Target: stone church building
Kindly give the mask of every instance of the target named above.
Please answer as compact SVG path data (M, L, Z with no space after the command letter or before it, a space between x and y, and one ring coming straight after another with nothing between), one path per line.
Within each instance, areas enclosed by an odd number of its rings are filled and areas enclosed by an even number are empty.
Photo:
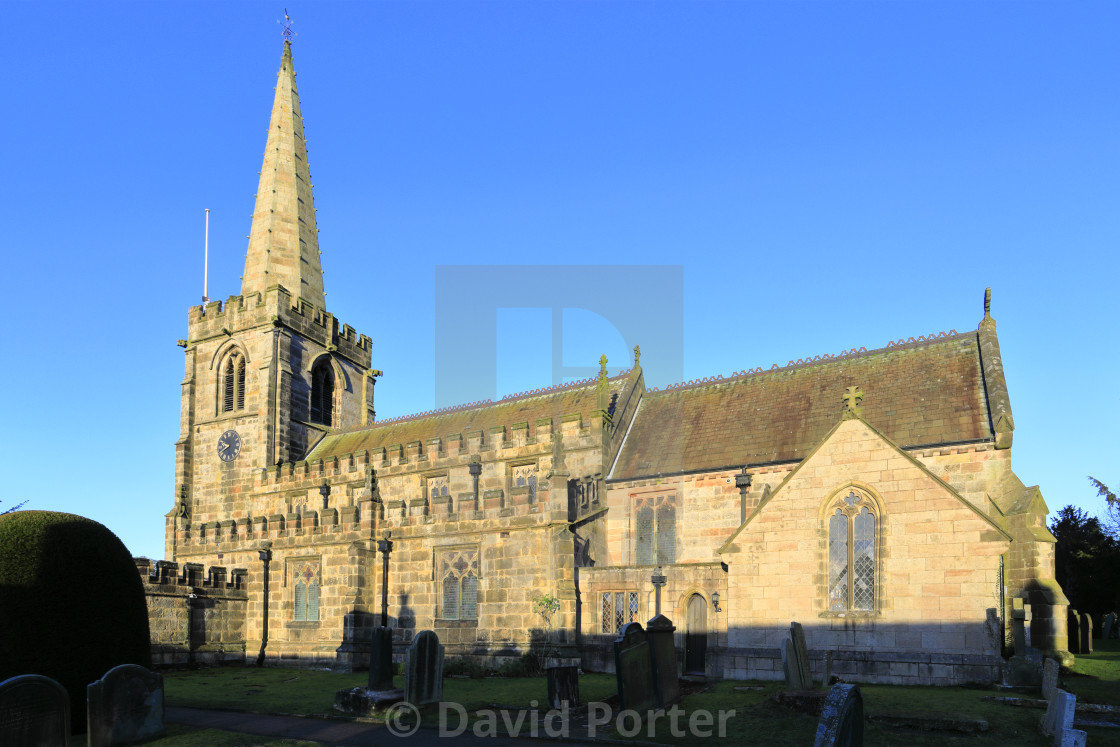
M655 615L651 575L660 566L662 611L676 623L681 672L736 678L781 678L779 644L794 619L804 626L815 669L831 651L833 672L848 680L938 684L996 680L1007 652L1012 598L1027 600L1034 647L1064 651L1067 601L1054 580L1054 543L1040 489L1026 486L1012 472L1013 417L988 298L977 330L918 339L649 390L635 348L632 369L610 377L603 358L598 378L403 418L376 420L372 342L326 310L315 213L290 43L284 43L240 295L189 309L173 509L166 516L166 561L137 561L148 587L156 661L243 659L351 669L367 665L370 632L381 611L382 560L376 541L391 532L387 584L390 622L402 647L419 629L435 630L451 656L477 656L491 664L533 649L545 627L531 600L546 592L560 598L554 634L590 671L613 669L612 641L623 624Z

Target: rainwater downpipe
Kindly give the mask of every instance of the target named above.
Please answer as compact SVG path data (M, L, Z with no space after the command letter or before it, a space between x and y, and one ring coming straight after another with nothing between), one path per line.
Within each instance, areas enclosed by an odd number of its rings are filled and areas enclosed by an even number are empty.
M272 556L272 552L270 548L266 547L259 551L259 556L263 563L263 580L262 631L262 642L260 651L256 662L258 667L263 666L268 638L269 600L269 567Z

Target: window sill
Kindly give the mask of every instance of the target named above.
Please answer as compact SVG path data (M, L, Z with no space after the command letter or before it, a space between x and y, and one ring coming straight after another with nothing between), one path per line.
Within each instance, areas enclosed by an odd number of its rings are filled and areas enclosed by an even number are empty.
M284 624L286 628L295 629L316 629L320 627L321 621L315 620L317 621L288 621Z
M456 619L446 619L436 618L433 623L433 627L450 628L478 628L478 623L477 619L462 620Z
M847 610L845 611L826 611L819 614L819 618L834 619L844 619L861 620L874 619L882 616L880 611L853 611Z

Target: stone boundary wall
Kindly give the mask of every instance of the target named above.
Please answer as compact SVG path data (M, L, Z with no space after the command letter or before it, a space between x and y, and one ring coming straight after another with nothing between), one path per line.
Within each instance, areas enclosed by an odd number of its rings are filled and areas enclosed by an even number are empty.
M247 603L247 570L238 568L227 574L226 567L212 566L206 570L202 564L186 563L181 566L172 562L133 558L144 586L148 611L153 666L158 668L194 664L219 664L229 662L244 662L246 653L245 626Z

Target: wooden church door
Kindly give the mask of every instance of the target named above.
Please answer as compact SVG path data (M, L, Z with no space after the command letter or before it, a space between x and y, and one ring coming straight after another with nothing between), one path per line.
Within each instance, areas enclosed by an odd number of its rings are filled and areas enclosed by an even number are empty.
M691 596L687 604L686 616L685 661L684 672L704 674L705 670L706 647L707 641L706 618L706 602L702 596L696 594Z

